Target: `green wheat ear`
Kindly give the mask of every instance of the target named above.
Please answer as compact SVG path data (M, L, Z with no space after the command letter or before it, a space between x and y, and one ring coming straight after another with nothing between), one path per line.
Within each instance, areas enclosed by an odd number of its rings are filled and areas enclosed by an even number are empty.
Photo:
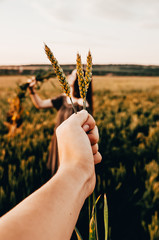
M58 78L60 83L61 83L61 87L62 87L66 95L70 98L71 102L72 105L75 113L77 113L77 112L72 101L72 99L70 93L70 87L66 79L66 77L64 73L62 68L60 66L57 60L54 56L49 47L45 44L44 43L45 48L45 52L53 67L54 71L56 74Z
M105 193L104 196L104 220L105 234L105 240L109 239L108 238L108 211L107 198Z
M95 240L96 238L96 231L97 231L96 227L96 223L97 219L96 218L96 214L95 209L96 205L98 202L101 196L101 194L96 200L93 205L92 211L92 215L89 223L89 240Z
M77 52L77 58L76 60L77 64L77 68L78 82L81 99L82 98L85 102L86 98L86 92L85 81L84 74L81 61L81 57Z
M90 50L89 50L87 58L87 63L86 67L85 80L86 90L88 90L89 85L92 79L92 58Z

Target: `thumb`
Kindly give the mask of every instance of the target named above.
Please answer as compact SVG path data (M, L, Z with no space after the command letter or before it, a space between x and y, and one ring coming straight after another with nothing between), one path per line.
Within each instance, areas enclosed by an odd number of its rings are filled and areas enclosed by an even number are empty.
M78 112L76 113L78 114L74 114L70 117L75 120L76 119L80 125L81 126L86 122L89 116L88 112L86 110L82 110Z

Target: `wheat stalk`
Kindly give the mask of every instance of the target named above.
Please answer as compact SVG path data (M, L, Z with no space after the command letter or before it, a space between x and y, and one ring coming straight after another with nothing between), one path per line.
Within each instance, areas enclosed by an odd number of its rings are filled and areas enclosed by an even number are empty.
M45 47L45 52L53 67L54 71L56 74L58 78L60 83L61 83L61 87L62 87L65 93L70 99L72 105L75 113L77 113L77 112L74 106L71 96L70 91L70 87L66 79L66 77L63 71L63 70L60 66L57 60L54 56L49 47L45 44L44 43Z
M85 81L84 74L82 66L81 57L79 54L80 53L77 53L77 57L76 61L77 63L77 67L78 83L79 87L80 95L83 100L83 104L85 110L86 108L86 90Z
M87 91L92 78L92 58L90 50L89 51L87 57L87 63L86 68L85 79L86 91Z

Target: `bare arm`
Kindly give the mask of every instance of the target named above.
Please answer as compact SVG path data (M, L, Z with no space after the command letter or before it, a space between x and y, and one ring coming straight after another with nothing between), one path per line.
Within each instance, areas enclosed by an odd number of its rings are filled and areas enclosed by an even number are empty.
M51 99L48 99L44 100L39 97L35 91L35 88L36 82L35 78L30 79L28 80L29 84L29 90L31 99L33 103L36 108L41 109L52 108L53 106L52 101L51 103Z
M42 187L31 195L12 210L8 214L1 218L0 223L0 235L2 239L11 240L28 240L32 239L37 240L61 240L65 239L66 240L70 239L73 230L79 214L81 208L84 202L86 195L86 188L84 192L83 190L85 186L86 177L84 175L83 177L79 174L78 169L60 169L56 175L46 185Z
M23 239L46 240L69 240L71 236L77 220L80 211L85 200L92 192L95 186L95 175L94 164L101 162L101 156L98 151L98 131L94 119L84 110L76 114L74 114L57 129L57 134L58 146L60 161L60 166L58 171L55 176L42 187L27 198L7 214L0 219L0 235L2 239L13 240ZM88 134L85 133L89 130Z
M37 95L38 94L34 92L34 94L30 93L30 96L33 103L36 108L41 109L53 108L53 103L52 105L51 99L47 99L43 100Z

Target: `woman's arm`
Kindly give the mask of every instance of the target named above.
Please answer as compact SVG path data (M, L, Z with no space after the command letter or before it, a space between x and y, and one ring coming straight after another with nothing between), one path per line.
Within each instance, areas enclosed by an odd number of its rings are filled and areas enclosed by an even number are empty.
M36 108L41 109L53 108L53 103L52 105L51 99L47 99L43 100L34 92L34 94L30 93L30 96L33 103Z
M80 211L85 200L92 192L95 186L95 175L94 164L101 162L101 156L98 151L98 138L99 140L98 131L94 119L84 110L83 110L77 114L74 114L57 128L57 135L58 147L60 162L60 166L55 176L50 179L46 184L23 201L12 210L0 219L0 235L2 239L13 240L22 240L26 239L43 240L69 240L71 236L77 220Z
M34 77L33 78L28 80L29 86L29 91L31 99L33 103L36 108L41 109L51 108L53 107L53 103L52 103L51 99L42 100L37 94L35 91L35 89L36 81Z

